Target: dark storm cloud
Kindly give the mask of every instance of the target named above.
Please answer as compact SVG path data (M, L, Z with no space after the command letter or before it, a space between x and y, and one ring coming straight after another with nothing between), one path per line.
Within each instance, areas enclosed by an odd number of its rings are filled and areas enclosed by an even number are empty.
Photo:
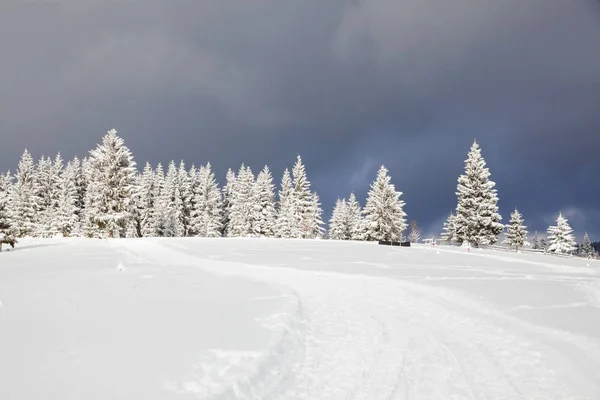
M478 138L498 187L505 222L513 206L521 208L532 227L540 230L559 209L571 215L578 231L586 229L600 238L600 192L596 184L600 175L600 22L599 6L593 1L536 0L474 1L461 0L275 1L145 1L91 1L3 2L0 6L0 106L0 167L13 169L24 146L38 156L62 151L66 157L85 154L111 126L123 135L140 163L183 159L198 164L211 161L222 179L227 167L237 168L243 160L257 172L267 162L278 180L284 167L292 164L297 153L303 154L310 178L329 212L335 198L355 191L363 199L379 165L385 163L407 203L407 213L431 230L454 205L456 180L472 140Z

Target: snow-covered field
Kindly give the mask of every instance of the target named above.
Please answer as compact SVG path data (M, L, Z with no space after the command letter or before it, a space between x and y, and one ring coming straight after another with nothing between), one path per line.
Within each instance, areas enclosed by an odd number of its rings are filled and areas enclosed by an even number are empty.
M371 399L600 399L600 262L538 255L417 246L411 248L385 247L372 243L252 239L189 239L61 240L23 240L14 251L0 253L0 399Z

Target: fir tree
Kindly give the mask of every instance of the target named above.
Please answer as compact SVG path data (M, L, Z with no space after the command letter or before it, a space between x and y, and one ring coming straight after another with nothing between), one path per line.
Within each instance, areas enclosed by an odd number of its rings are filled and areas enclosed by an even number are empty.
M402 233L406 228L406 215L403 210L405 202L399 199L403 192L397 192L388 175L388 170L382 165L376 179L371 186L363 213L365 220L366 236L367 240L378 240L397 241L401 240Z
M574 237L572 234L573 230L569 225L567 219L560 213L556 221L556 226L550 226L547 231L549 244L547 251L562 254L572 254L577 248Z
M348 230L348 205L344 199L337 199L332 214L331 218L329 222L329 238L333 240L346 240L351 239Z
M417 223L417 221L413 220L410 224L410 231L408 235L408 239L411 243L415 243L419 241L421 239L422 233L421 229L420 228Z
M319 197L317 193L313 191L311 198L311 206L306 216L306 221L308 225L308 229L306 234L302 237L313 239L319 239L323 238L325 233L324 224L322 217L323 210L322 210Z
M179 168L177 181L179 186L179 194L181 198L180 202L182 207L181 212L182 213L181 220L183 231L182 236L189 236L193 209L192 200L194 196L192 189L192 181L183 161L181 161Z
M442 241L451 243L456 240L456 228L455 224L456 216L452 211L444 223L443 230L441 237Z
M549 243L548 244L548 239L544 237L543 236L540 240L540 249L546 252L548 251Z
M465 162L465 173L459 177L457 189L458 204L456 211L455 227L456 237L459 242L468 242L475 245L484 244L494 244L497 240L497 236L502 232L503 227L497 205L498 199L496 190L494 189L495 183L489 179L490 173L482 156L480 147L475 140Z
M255 219L253 229L255 236L264 237L273 237L274 235L276 217L274 188L272 175L267 165L258 175L254 186L253 201Z
M296 215L292 198L293 192L293 186L289 170L285 168L281 182L281 187L279 193L278 209L276 225L276 236L282 238L291 238L295 237L296 221Z
M2 251L2 244L8 244L13 248L17 242L11 218L11 201L12 181L10 172L5 175L0 175L0 251Z
M154 235L159 237L166 236L165 232L166 230L166 222L168 210L168 203L164 201L165 189L165 176L163 167L160 162L155 169L154 178L155 193L154 210L149 215L149 219L147 222L146 229Z
M229 201L230 201L229 222L227 235L231 237L242 237L253 236L253 227L256 216L254 213L253 197L254 185L254 176L250 167L246 167L242 164L237 176Z
M591 258L595 256L595 251L592 245L587 232L586 232L584 236L583 242L579 253L580 256L586 258Z
M292 170L292 180L293 190L291 198L292 204L296 217L292 220L294 224L294 228L292 233L293 237L300 238L311 238L314 234L315 218L313 198L310 188L310 183L307 178L305 168L299 155L298 154L297 160Z
M156 178L155 173L150 163L146 163L141 175L138 187L137 186L138 192L137 194L140 223L140 233L142 237L154 237L158 236L157 228L158 228L154 222L154 216L156 211L155 207L158 200L158 189L156 185Z
M518 252L519 247L530 245L527 241L527 227L523 225L524 221L521 215L516 208L511 214L511 218L509 224L507 228L507 236L504 242L510 246L514 246Z
M227 234L230 219L231 199L232 194L235 183L237 178L232 169L228 169L226 176L226 185L222 189L222 214L221 235L224 236Z
M212 173L210 162L206 166L202 166L196 174L194 188L194 209L192 213L192 229L195 235L203 237L221 237L222 221L221 194L213 172Z
M179 172L174 161L170 161L164 181L164 186L160 198L160 206L163 212L162 219L163 227L162 236L169 237L182 237L185 232L184 218L185 220L183 197L180 191Z
M364 233L361 207L359 203L356 198L354 193L351 193L346 203L347 207L346 214L347 224L349 231L349 239L354 240L364 240Z
M26 149L22 156L15 176L16 180L11 201L12 205L11 216L16 237L32 236L36 228L36 214L37 210L36 203L36 184L37 180L35 166L31 155Z
M50 230L55 233L64 237L68 237L78 233L79 229L78 208L77 204L78 198L77 178L79 166L79 161L75 160L68 163L59 177L57 201L57 205L53 220L51 222Z
M86 204L87 231L88 235L98 235L112 237L123 237L129 229L132 222L132 201L136 171L136 164L130 151L125 145L123 139L118 136L116 130L112 129L103 137L102 142L98 147L90 152L89 163L86 173L88 182L85 206Z

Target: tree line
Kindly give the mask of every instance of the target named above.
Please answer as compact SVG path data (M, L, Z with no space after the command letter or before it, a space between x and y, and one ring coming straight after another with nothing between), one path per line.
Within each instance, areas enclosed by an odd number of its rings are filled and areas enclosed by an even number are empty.
M328 237L335 240L355 240L418 241L422 233L416 222L412 221L405 237L408 226L401 192L397 191L385 166L381 166L367 196L365 207L361 206L354 193L336 201L326 233L318 194L312 190L302 159L298 156L292 168L284 171L277 191L270 168L266 166L255 176L250 167L242 164L237 171L227 170L225 186L219 187L210 163L197 167L171 161L165 170L161 164L152 167L148 162L139 173L131 152L114 129L107 132L100 143L83 159L76 158L66 163L59 154L55 158L43 157L36 163L26 149L14 175L9 172L0 176L0 243L14 244L18 237L88 237L92 238L137 237L265 237L311 239ZM567 220L560 213L556 226L548 227L548 238L539 238L536 232L530 245L522 214L515 210L508 225L503 225L497 208L498 196L479 145L475 140L465 161L465 171L458 179L456 208L448 217L443 228L442 241L476 246L496 243L500 234L506 230L506 243L517 248L527 246L555 253L576 253L589 257L597 255L586 234L583 245L577 246Z

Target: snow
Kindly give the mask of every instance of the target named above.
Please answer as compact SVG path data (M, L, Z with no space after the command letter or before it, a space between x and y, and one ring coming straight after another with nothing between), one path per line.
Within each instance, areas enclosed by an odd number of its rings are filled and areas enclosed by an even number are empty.
M405 248L350 241L251 239L150 238L103 240L23 240L14 251L0 255L0 375L0 398L101 399L105 398L284 399L600 399L600 262L538 254L515 253L421 245ZM117 264L127 268L117 272Z

